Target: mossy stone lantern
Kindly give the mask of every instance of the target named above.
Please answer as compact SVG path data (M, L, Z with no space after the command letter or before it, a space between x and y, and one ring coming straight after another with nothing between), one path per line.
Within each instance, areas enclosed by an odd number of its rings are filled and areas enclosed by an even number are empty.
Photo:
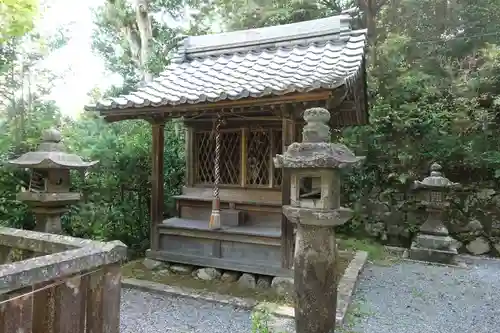
M274 160L275 167L288 169L291 179L291 204L283 207L283 213L296 227L294 270L294 280L296 297L295 314L297 333L330 333L335 327L337 290L337 252L334 227L346 223L352 216L352 210L340 206L340 168L356 164L365 158L355 156L345 145L330 143L329 111L322 108L313 108L304 111L303 143L292 143L283 155L277 155Z
M54 129L48 129L43 132L41 142L36 151L26 153L8 163L17 167L31 169L31 176L28 190L17 194L17 200L27 203L35 215L36 219L36 230L38 231L58 234L62 232L61 221L61 216L68 210L70 205L78 202L81 198L81 193L70 192L70 170L84 170L98 163L97 161L89 162L85 162L78 155L66 153L60 132Z
M459 184L452 182L441 173L441 166L435 162L431 166L430 175L421 181L415 181L414 185L414 189L420 192L422 199L421 203L425 206L428 214L427 219L421 227L418 234L411 247L409 254L410 259L449 264L453 262L458 250L453 246L453 240L449 235L448 230L444 223L443 218L445 209L450 205L445 196L449 191L459 186Z

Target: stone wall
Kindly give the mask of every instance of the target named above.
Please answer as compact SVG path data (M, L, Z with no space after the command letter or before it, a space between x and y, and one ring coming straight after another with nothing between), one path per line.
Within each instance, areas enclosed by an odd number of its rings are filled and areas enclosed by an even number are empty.
M415 235L419 227L426 219L425 209L419 205L419 201L410 190L402 188L382 191L378 189L373 189L371 194L358 203L353 204L357 214L350 224L351 229L360 231L371 237L375 238L388 245L409 247L411 240ZM449 195L451 205L447 212L446 224L449 229L451 235L458 243L459 252L478 255L485 254L496 256L500 256L500 192L492 189L467 189Z

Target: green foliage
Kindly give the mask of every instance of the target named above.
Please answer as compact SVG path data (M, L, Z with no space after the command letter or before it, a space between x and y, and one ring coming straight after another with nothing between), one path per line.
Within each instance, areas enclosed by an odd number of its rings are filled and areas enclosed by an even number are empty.
M31 30L33 27L33 21L38 9L38 1L34 0L3 0L0 4L0 45L6 41L13 37L20 37Z
M121 0L106 1L104 5L97 8L94 13L95 28L93 33L92 44L93 50L102 57L108 70L121 75L125 81L124 91L131 89L141 80L140 67L141 50L142 46L136 18L136 13L131 1ZM192 26L188 32L181 26L174 25L171 21L178 23L187 18L182 13L186 5L197 6L197 1L169 0L157 0L149 2L152 36L150 48L151 55L147 61L148 70L155 75L159 74L168 64L172 54L176 47L181 35L195 32L196 28ZM170 18L169 22L166 17Z
M4 164L6 161L35 148L38 143L42 130L50 126L57 124L61 117L58 109L52 101L44 101L37 98L32 98L32 110L18 109L23 107L22 101L17 101L16 105L11 105L7 108L6 119L0 125L0 220L2 224L21 228L24 227L30 228L34 226L34 219L27 207L16 200L16 194L28 186L29 176L26 171L9 167Z
M388 254L383 246L368 239L363 239L347 238L340 236L342 237L337 238L338 245L339 249L344 250L355 252L356 251L363 251L367 252L371 260L380 261L386 259Z
M126 18L128 23L133 23L134 14L130 4L126 1L116 1L116 6L109 3L96 9L94 13L94 21L97 28L93 35L92 42L92 47L101 57L104 61L107 69L114 73L120 73L127 79L127 83L133 85L139 81L138 74L136 70L137 66L133 59L133 55L127 41L121 34L119 18Z
M251 316L252 324L252 333L268 333L270 332L269 325L269 317L270 317L269 313L261 311L254 311Z
M388 223L386 217L371 213L366 209L375 203L389 206L386 216L395 213L396 200L387 199L396 192L406 192L413 180L425 177L432 162L437 161L442 164L448 178L473 188L498 187L499 167L500 130L497 116L498 107L495 103L499 94L499 34L491 34L492 30L478 29L475 19L485 19L500 12L500 5L489 5L488 15L484 10L476 11L471 15L469 6L456 5L447 11L445 28L441 27L442 17L436 17L438 1L402 1L402 8L384 8L380 15L380 25L389 28L384 32L379 34L376 46L372 53L374 61L369 68L372 96L369 126L346 129L343 134L345 143L368 158L363 168L350 174L346 185L347 199L357 211L357 216L347 227L353 229L365 229L367 224L378 222ZM406 212L413 203L404 200L399 209ZM406 231L415 232L415 225L405 225ZM464 20L468 16L475 16L474 20ZM473 218L474 214L469 214L465 219Z
M64 119L54 102L45 98L50 92L50 85L34 88L39 82L26 82L26 72L53 82L50 73L41 73L35 65L48 54L43 49L50 51L64 44L65 40L64 31L46 40L42 40L35 32L18 39L10 39L0 50L0 75L5 84L1 89L0 132L0 221L5 225L31 229L34 225L33 217L25 205L16 200L16 194L27 187L29 175L26 171L8 167L4 162L37 147L42 130L54 126L62 130L66 149L76 153L87 159L100 161L97 166L84 175L76 173L72 175L73 190L82 192L84 196L83 204L75 205L63 219L63 228L71 235L102 240L122 240L135 253L143 251L149 246L151 150L151 125L144 122L128 122L109 124L92 114L86 114L76 120ZM93 39L104 58L109 60L108 69L126 76L125 86L113 88L104 94L117 94L131 89L136 81L136 65L130 57L131 49L125 49L120 55L120 43L119 24L131 17L131 9L126 2L118 2L116 7L104 7L97 12L100 35ZM168 216L172 208L172 195L178 194L184 175L183 138L173 124L167 124L165 131L165 189L165 211ZM170 45L172 39L167 26L156 27L157 21L153 26L156 32L161 28L165 34L154 36L159 42ZM35 52L21 53L21 46L34 41L41 47ZM164 66L167 61L159 47L154 61L158 61L158 68ZM103 93L96 90L89 94L94 99L102 97Z
M277 25L308 20L339 14L342 9L342 2L348 7L354 2L350 1L336 1L288 0L256 0L252 1L240 0L214 0L211 6L201 7L201 12L213 20L216 18L222 20L227 30L236 30L268 26Z
M355 328L363 319L373 315L372 311L368 310L365 305L365 300L361 299L356 299L351 303L344 319L344 323L341 327L337 327L336 330L340 333L361 333Z
M84 192L85 203L75 208L65 225L65 229L69 234L86 238L95 238L103 240L118 239L124 242L134 251L144 251L149 244L150 208L151 142L151 124L134 121L106 124L101 119L88 116L66 125L64 133L66 146L88 160L99 160L98 166L86 175L84 180L75 175L75 189ZM165 207L168 214L172 209L172 195L178 194L184 175L183 138L176 134L171 123L166 126L165 135L166 140L164 165L165 175Z
M67 150L75 152L87 160L98 160L99 164L84 175L77 173L72 174L72 182L73 190L83 192L84 202L73 207L63 220L64 230L70 235L101 240L120 240L127 244L134 253L139 253L145 250L149 244L150 208L151 140L151 124L133 121L107 124L101 119L90 115L74 121L67 120L60 125ZM0 170L0 220L3 224L17 227L30 228L34 227L34 221L26 206L16 200L15 196L28 182L28 174L24 171L3 166ZM33 126L25 126L23 138L18 142L14 132L3 136L0 142L2 162L22 153L35 148L39 141L42 130L56 124L53 113L59 113L56 109L36 107L37 113L25 115ZM167 124L165 131L165 139L168 143L165 147L165 209L168 214L173 208L172 195L178 194L183 181L184 173L183 137L175 133L173 124ZM4 123L4 133L9 133L10 126Z
M269 312L264 310L256 310L254 311L253 311L251 316L252 326L251 332L254 333L275 333L275 331L270 328L270 326L271 316ZM278 332L281 333L287 333L285 332Z

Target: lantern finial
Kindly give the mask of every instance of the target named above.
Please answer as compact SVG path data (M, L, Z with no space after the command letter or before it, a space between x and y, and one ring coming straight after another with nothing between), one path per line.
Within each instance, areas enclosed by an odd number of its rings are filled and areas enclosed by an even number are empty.
M303 128L303 142L330 142L330 128L328 124L330 119L330 115L329 111L323 108L311 108L304 111L303 117L307 124Z
M304 126L302 134L303 140L301 143L292 143L283 154L277 154L274 160L275 168L289 168L293 169L308 168L340 168L358 164L365 158L363 157L355 156L353 152L344 145L339 143L331 143L330 137L331 133L329 124L330 114L328 110L323 108L312 108L305 111L303 117L306 122Z
M431 165L430 170L430 175L434 177L437 177L442 176L441 169L442 171L442 169L441 165L435 162Z
M442 169L441 165L434 161L430 167L430 175L421 181L414 181L414 185L416 189L421 188L443 188L443 190L446 188L456 188L459 184L451 181L443 175L441 171Z
M62 138L61 132L54 128L51 128L44 130L42 134L42 139L41 137L42 142L50 142L57 143L61 142Z

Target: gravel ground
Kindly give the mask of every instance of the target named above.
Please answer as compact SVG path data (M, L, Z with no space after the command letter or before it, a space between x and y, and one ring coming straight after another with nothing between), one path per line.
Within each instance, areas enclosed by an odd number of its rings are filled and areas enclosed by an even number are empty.
M474 260L466 269L438 266L433 266L404 261L398 264L388 267L368 266L364 271L355 298L356 310L352 313L357 313L353 320L354 326L349 332L372 333L484 333L500 333L500 327L500 265L500 260Z
M135 290L124 289L122 295L121 320L121 333L196 333L200 332L207 333L251 333L250 311L237 309L230 306L184 298L156 295Z
M467 269L427 265L405 261L389 266L380 266L368 265L364 271L354 301L354 307L346 320L346 326L338 332L341 333L500 333L500 261L492 260L474 260ZM133 290L123 290L121 333L155 333L159 332L192 333L198 332L209 333L251 333L250 311L238 309L229 306L183 298L160 296ZM275 319L272 325L277 333L285 332L294 333L293 321L286 319Z

